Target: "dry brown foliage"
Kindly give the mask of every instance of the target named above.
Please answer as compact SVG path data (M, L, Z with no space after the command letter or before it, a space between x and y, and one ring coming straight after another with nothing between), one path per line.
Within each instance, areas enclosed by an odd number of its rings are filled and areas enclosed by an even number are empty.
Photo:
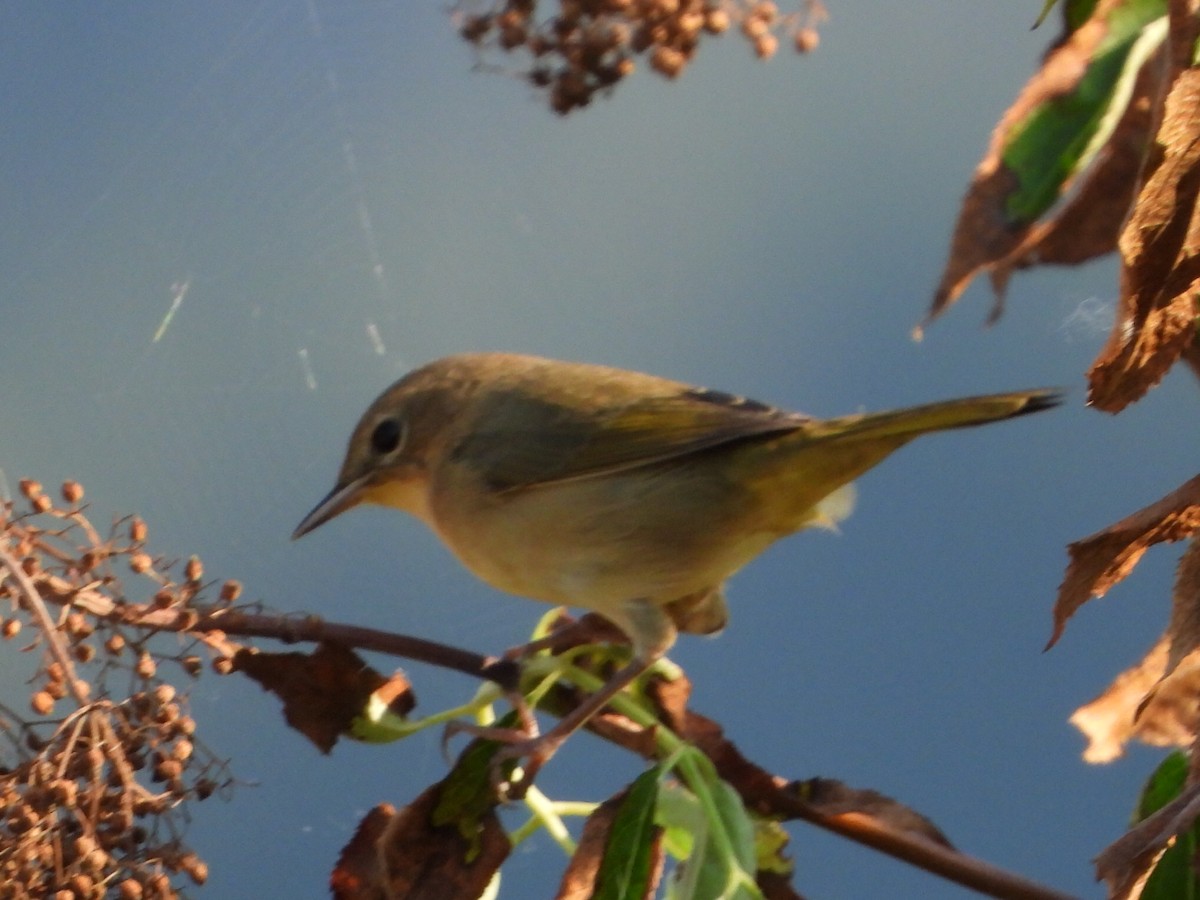
M1200 178L1200 72L1190 64L1200 26L1194 1L1171 1L1166 42L1140 62L1128 99L1113 129L1088 165L1061 180L1056 204L1035 216L1030 209L1013 209L1013 201L1031 188L1021 182L1039 177L1032 171L1021 171L1008 155L1034 115L1060 109L1066 118L1091 64L1114 30L1134 14L1126 0L1100 0L1085 23L1064 32L1048 51L1040 67L999 122L963 201L947 262L928 315L915 331L916 335L954 303L977 273L989 273L995 293L992 321L1002 313L1005 292L1014 271L1038 265L1077 264L1119 249L1122 265L1118 306L1109 338L1088 372L1090 404L1114 414L1143 396L1181 358L1200 375L1200 350L1197 346L1197 318L1200 313L1200 217L1197 213Z
M181 878L198 885L207 879L207 865L184 842L185 807L231 785L228 769L204 745L187 710L187 696L164 678L163 669L187 682L204 669L199 639L183 644L157 640L156 624L197 618L191 606L207 588L198 558L176 563L153 557L145 550L146 525L136 517L119 520L102 535L84 515L82 486L65 482L58 502L33 481L20 483L28 510L18 511L11 502L0 505L0 599L10 607L1 630L6 643L19 646L28 661L29 712L0 706L0 732L7 741L0 778L0 898L75 897L170 898L179 895ZM221 597L235 598L241 587L231 581L218 589ZM221 654L224 643L216 636L211 645Z
M703 38L735 31L748 41L757 59L769 59L776 53L781 35L789 39L799 54L814 51L820 42L817 27L827 14L819 0L806 0L799 11L784 14L772 0L564 0L539 5L538 0L463 0L455 9L460 35L477 50L482 65L495 66L495 58L526 58L518 71L533 87L544 92L551 108L561 116L588 105L597 94L606 94L636 69L639 56L662 77L673 79L681 75L696 54Z

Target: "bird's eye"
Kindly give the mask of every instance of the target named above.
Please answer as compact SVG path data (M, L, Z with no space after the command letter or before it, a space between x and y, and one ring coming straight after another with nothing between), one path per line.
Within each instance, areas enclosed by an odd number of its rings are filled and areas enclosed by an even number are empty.
M373 450L380 455L390 454L399 448L403 440L403 426L399 420L390 417L381 420L375 427L371 435L371 445Z

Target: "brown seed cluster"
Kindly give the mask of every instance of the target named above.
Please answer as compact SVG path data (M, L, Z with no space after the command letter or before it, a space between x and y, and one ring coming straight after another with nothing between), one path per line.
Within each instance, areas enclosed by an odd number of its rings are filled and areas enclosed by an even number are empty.
M197 557L173 564L146 551L146 524L137 518L118 520L103 536L85 516L83 488L75 481L63 484L58 502L34 481L19 484L27 509L0 501L0 652L23 653L32 670L26 715L14 704L0 705L0 760L0 900L27 898L175 898L185 883L204 884L208 867L182 840L186 804L205 799L232 782L226 769L200 742L184 696L163 674L197 677L203 671L202 634L181 643L189 623L236 600L242 588L235 582L225 582L214 605L202 606L204 568ZM141 597L120 579L126 571L136 575Z
M176 897L173 877L182 874L196 884L203 884L207 873L204 863L180 839L179 809L184 802L209 797L224 777L212 761L195 764L194 723L168 685L159 685L152 691L140 691L118 705L104 700L80 709L43 744L40 738L29 741L40 746L0 779L0 896L13 898L59 896L75 898L104 898L108 885L117 885L121 896Z
M539 6L537 0L496 0L484 3L464 2L456 8L455 15L461 36L479 51L482 62L498 55L526 54L530 62L521 72L536 88L545 91L551 108L561 116L588 105L598 92L608 93L636 68L636 58L642 57L654 71L667 78L677 78L693 58L703 37L721 35L736 25L759 59L770 59L778 47L780 33L790 34L797 52L810 52L817 47L817 24L827 16L820 0L805 0L801 10L783 15L772 0L559 0ZM541 11L552 5L556 8L548 13Z

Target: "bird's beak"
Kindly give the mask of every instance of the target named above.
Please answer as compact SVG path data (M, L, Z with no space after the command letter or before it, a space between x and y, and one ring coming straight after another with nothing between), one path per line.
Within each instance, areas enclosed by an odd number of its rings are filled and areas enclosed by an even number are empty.
M290 536L295 540L314 530L321 525L363 501L364 479L357 479L345 484L339 484L307 514Z

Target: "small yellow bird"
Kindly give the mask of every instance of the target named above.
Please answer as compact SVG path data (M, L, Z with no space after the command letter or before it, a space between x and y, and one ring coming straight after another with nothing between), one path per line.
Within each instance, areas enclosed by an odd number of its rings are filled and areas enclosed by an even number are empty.
M728 394L636 372L521 355L486 353L445 357L415 370L381 393L354 428L335 487L295 528L295 539L362 502L407 510L431 528L471 572L492 586L527 598L594 611L618 626L632 642L634 660L589 700L545 735L516 743L518 754L547 759L556 746L673 644L678 631L711 634L727 624L723 582L777 539L809 526L833 526L853 508L852 480L919 435L1011 418L1055 406L1062 397L1054 390L1036 390L960 399L894 411L820 420Z

